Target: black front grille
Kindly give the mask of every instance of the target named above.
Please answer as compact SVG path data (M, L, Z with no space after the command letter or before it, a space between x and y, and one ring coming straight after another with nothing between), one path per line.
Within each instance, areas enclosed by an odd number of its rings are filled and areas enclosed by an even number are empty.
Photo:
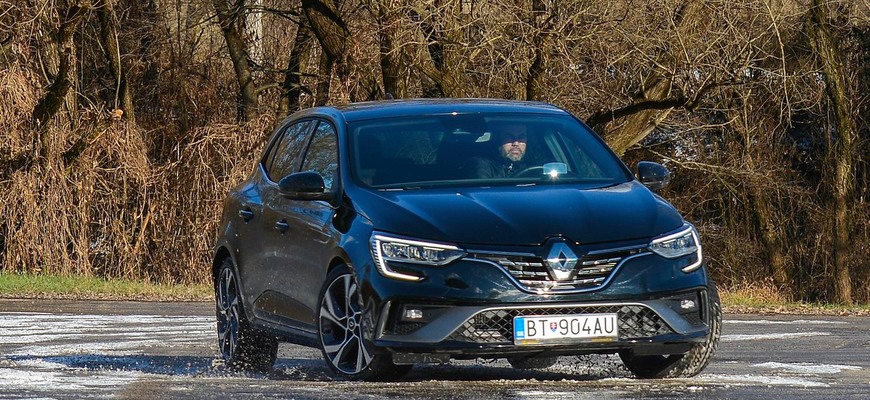
M616 313L618 321L618 334L620 340L646 338L674 332L654 311L646 307L638 305L611 305L609 306L584 306L541 308L523 308L500 310L490 310L479 313L467 321L452 333L449 339L454 341L489 344L513 344L513 317L522 316L570 315L583 314Z
M578 261L570 277L565 280L557 280L550 273L545 260L541 257L522 254L488 254L482 253L474 254L473 257L491 262L500 266L527 290L546 292L559 292L595 289L603 285L616 267L623 259L647 251L642 248L635 248L612 251L583 255Z

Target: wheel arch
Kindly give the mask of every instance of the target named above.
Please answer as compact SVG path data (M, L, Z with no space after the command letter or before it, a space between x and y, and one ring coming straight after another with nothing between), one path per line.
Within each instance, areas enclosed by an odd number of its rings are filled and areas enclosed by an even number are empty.
M340 255L336 255L331 259L329 263L326 271L326 275L328 275L336 268L341 265L346 265L353 273L354 268L351 262L347 260L347 258Z
M213 279L217 279L220 267L225 259L231 259L235 265L235 260L232 260L232 255L229 250L225 246L221 246L216 249L215 254L212 261L211 274Z

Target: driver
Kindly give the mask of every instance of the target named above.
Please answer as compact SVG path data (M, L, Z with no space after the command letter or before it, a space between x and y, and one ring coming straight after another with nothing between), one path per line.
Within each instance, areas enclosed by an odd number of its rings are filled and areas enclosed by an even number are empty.
M510 123L504 123L493 126L492 133L493 140L498 146L489 157L474 157L470 159L466 166L467 175L472 178L484 179L489 178L503 178L513 176L527 167L523 159L526 153L527 141L527 129L524 124Z

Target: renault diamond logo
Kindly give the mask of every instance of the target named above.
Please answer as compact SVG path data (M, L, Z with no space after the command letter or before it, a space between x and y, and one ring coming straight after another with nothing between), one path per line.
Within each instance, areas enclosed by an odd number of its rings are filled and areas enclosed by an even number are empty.
M555 279L561 281L569 279L578 261L577 257L567 244L561 242L555 244L551 249L547 258L547 265L550 272Z

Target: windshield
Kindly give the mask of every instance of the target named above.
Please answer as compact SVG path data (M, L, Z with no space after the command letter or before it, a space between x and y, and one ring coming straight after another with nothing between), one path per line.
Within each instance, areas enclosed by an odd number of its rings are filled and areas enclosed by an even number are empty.
M508 184L513 185L543 183L594 183L602 185L611 185L632 180L622 165L588 129L569 116L521 114L447 114L356 121L349 124L352 174L357 182L372 188L414 188L431 186L474 185L482 186Z

